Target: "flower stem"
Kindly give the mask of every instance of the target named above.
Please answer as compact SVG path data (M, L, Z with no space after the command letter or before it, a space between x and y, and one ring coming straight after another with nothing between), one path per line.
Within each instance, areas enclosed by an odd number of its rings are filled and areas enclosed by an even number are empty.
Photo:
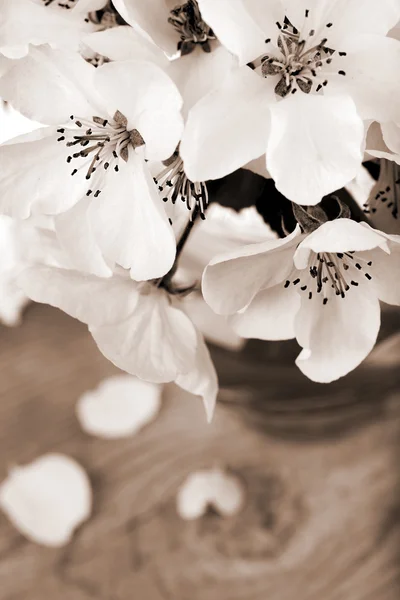
M198 205L196 205L192 213L191 217L186 226L177 244L175 261L170 271L159 280L157 287L166 287L176 272L178 267L179 258L186 243L189 237L195 223L200 213L200 209Z

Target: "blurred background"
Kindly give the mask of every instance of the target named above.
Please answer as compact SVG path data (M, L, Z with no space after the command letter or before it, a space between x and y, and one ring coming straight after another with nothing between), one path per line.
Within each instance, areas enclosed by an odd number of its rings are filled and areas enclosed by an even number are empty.
M29 465L45 454L56 453L70 458L84 469L92 493L87 515L57 548L38 542L34 535L40 519L48 520L53 531L77 504L76 488L66 486L62 502L54 494L47 517L33 504L48 485L50 495L64 471L53 471L44 482L36 473L28 483L20 477L13 491L20 514L30 510L31 535L22 529L5 508L4 495L0 515L0 599L143 600L323 600L397 600L400 596L400 341L400 311L385 306L379 344L367 360L357 370L331 385L310 383L293 365L299 349L295 342L243 342L213 322L198 304L193 308L211 342L210 347L220 379L221 389L214 421L207 425L200 400L169 384L158 391L159 402L151 414L132 416L122 398L131 394L133 404L144 406L149 392L141 388L110 388L99 407L102 423L90 411L82 412L82 399L93 393L99 402L101 385L120 372L101 355L85 326L52 307L30 303L17 290L13 276L20 266L18 243L35 253L33 241L6 220L0 224L1 263L0 268L0 414L0 482L9 481L17 466ZM228 515L212 501L194 518L186 518L176 500L189 475L218 468L236 478L243 498ZM244 170L215 184L214 195L220 204L232 207L233 189L246 205L266 206L261 200L266 193L279 209L277 222L262 216L277 231L286 213L285 203L267 181ZM0 123L2 141L35 126L3 105ZM188 501L195 505L203 491L194 489ZM141 426L126 426L130 418Z

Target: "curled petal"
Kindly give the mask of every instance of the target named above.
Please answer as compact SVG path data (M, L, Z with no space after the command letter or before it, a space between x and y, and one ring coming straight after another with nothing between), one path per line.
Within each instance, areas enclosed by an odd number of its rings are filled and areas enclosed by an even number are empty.
M202 289L205 300L214 311L219 314L232 314L246 307L261 289L271 287L282 282L293 268L293 255L295 247L300 241L300 231L297 227L294 232L284 239L274 240L248 245L215 257L209 264L203 273Z
M378 247L388 251L387 242L386 238L378 231L349 219L341 218L333 221L329 221L323 224L317 229L307 236L304 239L299 245L294 256L294 263L298 269L303 269L307 267L309 259L310 253L327 252L338 253L336 252L361 251L371 250Z

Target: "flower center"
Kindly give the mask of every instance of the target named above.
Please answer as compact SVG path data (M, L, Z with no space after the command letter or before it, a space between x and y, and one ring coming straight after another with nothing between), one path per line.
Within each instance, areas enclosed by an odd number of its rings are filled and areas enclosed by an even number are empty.
M193 210L197 205L200 216L204 221L205 217L205 213L208 203L208 192L206 182L195 183L188 179L183 168L183 162L177 151L169 161L164 162L165 168L154 178L154 182L158 185L159 191L163 194L162 198L164 202L171 201L174 205L178 199L185 203L188 210L193 214Z
M296 93L298 89L305 93L311 93L315 84L315 91L319 93L328 83L328 79L322 76L323 68L332 63L334 55L342 57L346 56L346 52L337 52L328 45L328 38L325 30L332 27L334 23L329 23L324 26L319 41L317 41L316 31L306 26L311 10L306 9L303 27L300 32L285 16L283 23L276 22L279 33L277 39L277 45L280 51L280 56L274 56L267 54L261 57L261 64L260 69L263 77L279 75L280 79L275 87L275 93L281 97ZM341 68L337 73L344 76L346 72ZM264 43L269 44L272 39L267 39Z
M379 178L373 189L371 196L364 206L364 210L365 214L375 214L381 207L385 207L390 212L393 219L399 219L400 197L400 166L393 161L385 159L381 159L380 164L380 171Z
M77 164L70 174L73 176L83 169L86 173L85 178L94 181L93 189L88 189L86 196L93 194L96 198L100 193L106 171L112 167L115 172L119 172L119 160L123 159L126 163L129 155L128 147L135 149L146 144L139 132L135 129L127 131L127 120L123 114L117 111L111 121L94 115L91 120L75 118L72 114L70 118L74 123L75 128L61 128L56 131L61 134L56 142L63 143L69 148L78 147L82 148L67 156L67 162Z
M170 11L170 15L168 22L172 24L181 38L177 46L178 51L180 51L182 56L190 53L195 49L196 45L200 45L203 51L207 52L211 52L210 40L215 40L216 38L212 30L203 20L196 0L188 0L187 2L174 8Z
M284 285L285 289L291 284L295 286L299 286L300 291L304 292L308 292L308 297L311 301L314 293L321 294L324 306L333 295L345 298L347 292L353 287L358 287L362 276L370 282L372 278L367 269L372 266L372 261L368 261L360 255L356 255L353 251L343 253L312 253L311 256L308 269L306 272L295 270L293 279L287 279Z

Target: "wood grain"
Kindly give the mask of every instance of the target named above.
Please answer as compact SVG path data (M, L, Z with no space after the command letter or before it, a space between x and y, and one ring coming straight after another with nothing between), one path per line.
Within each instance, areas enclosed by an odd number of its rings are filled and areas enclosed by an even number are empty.
M214 422L207 427L200 401L168 385L160 417L138 435L128 440L105 441L87 437L79 428L73 409L79 395L117 370L100 355L84 326L48 306L31 306L20 329L1 329L0 348L0 478L4 477L9 465L27 462L47 451L64 452L74 457L88 470L94 490L94 510L92 518L78 531L70 545L57 551L37 546L23 539L0 514L0 600L91 600L331 600L397 600L400 596L400 468L400 402L396 393L397 379L393 374L385 376L376 387L352 389L354 398L364 392L366 403L378 410L340 412L342 425L328 435L317 418L312 428L306 426L313 415L309 399L298 400L300 409L279 411L281 424L290 421L289 416L303 414L303 421L293 418L291 427L264 426L269 419L276 423L278 396L266 388L270 409L262 414L253 410L254 420L243 419L239 410L242 388L223 390ZM241 477L247 489L247 505L237 517L224 520L212 512L197 522L185 523L175 515L175 491L191 470L222 463ZM233 383L232 364L216 351L224 381ZM274 380L272 368L266 367L265 382ZM299 435L302 422L309 434ZM286 396L282 398L282 407L289 406ZM287 381L283 389L291 392Z

